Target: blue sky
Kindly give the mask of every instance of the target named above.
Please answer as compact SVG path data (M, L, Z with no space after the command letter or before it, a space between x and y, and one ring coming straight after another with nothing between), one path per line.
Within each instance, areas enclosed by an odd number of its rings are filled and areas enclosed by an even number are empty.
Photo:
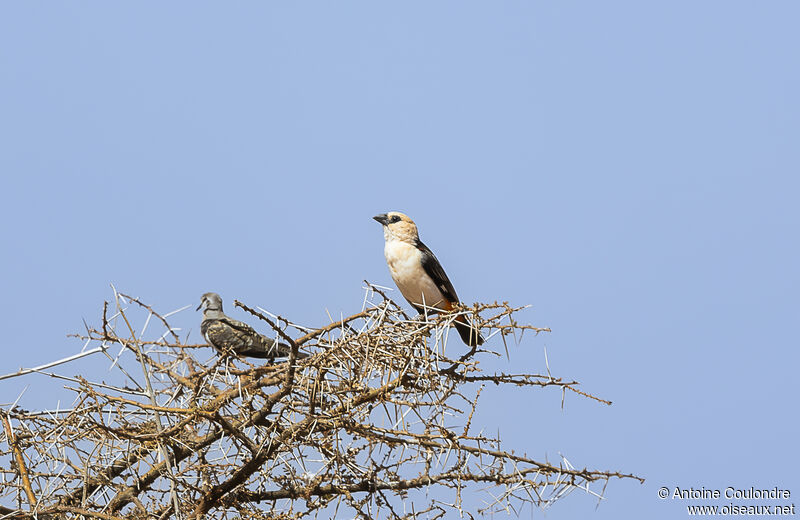
M363 280L392 285L382 255L382 233L371 215L399 209L414 218L466 302L503 300L534 306L525 316L535 325L552 327L552 334L526 339L499 368L543 371L545 346L553 374L578 379L585 389L615 402L610 408L569 396L562 411L558 391L492 393L484 423L499 430L508 447L554 461L561 452L575 465L637 473L646 484L613 481L603 505L576 493L547 512L547 518L674 518L685 515L684 502L657 499L658 487L783 487L800 496L797 395L800 258L798 192L800 126L799 5L793 1L725 2L373 2L101 3L4 2L0 8L0 165L3 179L1 312L8 372L74 353L82 346L64 335L81 330L81 318L96 322L111 283L165 311L199 302L200 293L216 290L229 305L237 298L308 324L323 324L328 314L352 314L361 304ZM42 408L54 399L35 378L0 381L0 402L11 402L27 384L23 405ZM200 316L187 310L180 318L196 328ZM88 362L64 368L69 375L95 365Z

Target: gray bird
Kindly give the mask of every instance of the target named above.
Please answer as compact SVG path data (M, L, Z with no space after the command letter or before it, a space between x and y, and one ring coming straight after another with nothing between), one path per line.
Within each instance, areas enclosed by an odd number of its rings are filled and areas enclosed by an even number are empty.
M221 297L217 293L210 292L202 295L201 303L196 310L203 309L203 319L200 327L201 332L208 343L221 353L231 351L242 356L265 359L271 359L289 356L291 349L289 345L279 342L260 334L247 324L224 315ZM298 352L297 358L304 358L308 356Z

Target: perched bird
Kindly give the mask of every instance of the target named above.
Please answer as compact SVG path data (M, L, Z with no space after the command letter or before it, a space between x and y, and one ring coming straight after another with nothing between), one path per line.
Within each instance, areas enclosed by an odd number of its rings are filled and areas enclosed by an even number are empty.
M383 225L385 244L384 252L392 278L407 301L421 314L425 309L437 311L451 311L459 301L455 290L441 265L431 250L420 241L417 226L408 216L398 212L391 212L372 217ZM460 316L454 320L455 327L465 344L472 347L483 343L483 339L478 331L466 317Z
M202 295L200 305L197 310L203 309L203 318L200 328L203 335L207 342L221 353L231 351L242 356L265 359L271 359L290 356L291 347L260 334L247 324L224 315L221 297L215 293L210 292ZM297 358L308 357L304 354L298 353Z

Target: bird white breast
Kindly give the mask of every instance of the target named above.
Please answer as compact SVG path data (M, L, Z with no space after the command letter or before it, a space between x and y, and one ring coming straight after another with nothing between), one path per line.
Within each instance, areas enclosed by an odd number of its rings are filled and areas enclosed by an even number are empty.
M427 274L422 266L422 252L412 244L399 240L388 240L385 245L384 252L391 275L403 296L411 303L415 305L425 305L429 307L444 308L444 297L439 289Z

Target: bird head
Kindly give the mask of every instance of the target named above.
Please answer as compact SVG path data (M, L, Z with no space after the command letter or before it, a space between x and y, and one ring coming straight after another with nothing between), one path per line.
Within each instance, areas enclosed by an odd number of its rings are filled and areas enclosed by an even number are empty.
M217 311L222 312L222 299L217 293L209 292L201 295L201 302L196 310L200 310L202 308L204 312L209 311Z
M397 239L413 243L419 239L418 230L416 225L410 217L402 213L393 211L373 217L373 219L382 224L386 240Z

